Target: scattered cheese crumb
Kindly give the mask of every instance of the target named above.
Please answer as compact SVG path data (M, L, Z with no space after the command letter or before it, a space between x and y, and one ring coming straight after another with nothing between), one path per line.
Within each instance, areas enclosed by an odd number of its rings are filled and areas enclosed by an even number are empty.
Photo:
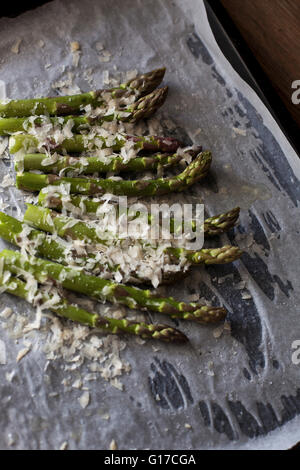
M38 43L37 43L40 48L43 48L45 44L43 40L39 40Z
M5 365L6 363L6 347L4 341L0 340L0 365Z
M103 43L99 42L97 42L95 46L97 51L101 51L105 48L104 47Z
M52 88L58 91L60 94L65 95L69 95L76 94L81 92L80 88L75 84L73 83L74 75L72 72L68 72L67 77L66 79L59 80L51 84Z
M116 377L112 379L111 378L110 382L112 386L121 391L125 390L124 389L124 386Z
M81 49L80 45L78 41L74 41L70 43L71 51L72 52L79 51Z
M197 293L193 294L192 294L188 296L189 303L190 302L195 302L199 301L199 294Z
M82 381L81 379L77 379L72 385L72 388L80 389L82 386Z
M9 373L7 372L5 375L7 381L11 383L13 378L15 374L15 373L14 369L13 371Z
M64 441L61 445L59 450L66 450L68 446L68 442L66 441Z
M6 319L10 317L12 313L12 309L8 307L7 307L0 313L0 317Z
M78 400L82 408L86 408L88 405L90 401L90 395L88 391L87 391L82 394L82 395Z
M207 365L209 370L208 370L207 374L208 376L212 376L212 378L215 374L213 370L212 371L214 364L214 362L213 361L209 361Z
M79 42L75 41L70 43L72 56L72 62L73 66L77 67L78 66L81 54L81 48Z
M144 340L140 337L136 337L135 340L137 344L144 345L146 341Z
M103 84L107 85L108 83L109 85L109 72L108 70L104 70L102 75L103 77Z
M137 70L135 68L134 70L130 70L126 72L126 81L132 80L132 79L136 78L137 74Z
M192 429L192 426L190 424L186 423L185 422L185 426L184 424L185 428L190 429Z
M6 137L4 138L0 138L0 158L9 158L8 151L8 138ZM1 100L3 95L1 92L1 79L0 81L0 98Z
M16 358L16 362L22 361L21 360L25 355L27 355L30 350L30 348L26 347L19 351Z
M222 325L218 327L213 330L213 334L214 338L219 339L217 338L221 337L224 329L224 325Z
M6 91L6 83L2 80L0 80L0 99L3 100L7 100ZM3 138L0 140L2 143ZM8 138L4 138L7 140L8 142Z
M110 450L118 450L118 447L116 441L113 439L110 444Z
M246 130L234 127L232 129L234 133L238 135L245 136L247 135Z
M246 292L242 292L241 296L243 300L247 300L252 299L252 297L250 293Z
M0 186L4 188L14 186L15 182L13 178L8 174L6 174L3 179L0 185Z
M18 54L20 49L20 45L22 41L21 39L18 39L13 46L12 45L11 52L13 52L14 54Z
M239 283L235 284L235 288L239 290L240 290L244 289L246 285L246 281L240 281Z
M8 446L12 446L15 442L15 440L11 433L8 433L7 438L7 444Z
M103 63L108 62L110 61L111 57L111 53L109 51L103 50L102 52L101 50L101 55L99 57L99 61Z

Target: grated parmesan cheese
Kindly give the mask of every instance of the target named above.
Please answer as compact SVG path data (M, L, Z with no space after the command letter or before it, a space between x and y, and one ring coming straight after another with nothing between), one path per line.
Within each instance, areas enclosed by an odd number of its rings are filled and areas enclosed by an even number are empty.
M72 41L71 43L70 41L70 45L71 51L72 53L80 50L81 49L80 45L78 41Z
M95 46L97 51L102 51L104 48L104 46L102 42L97 42Z
M8 138L6 137L1 137L0 140L0 158L9 158L8 151Z
M7 319L11 316L12 312L12 309L8 307L7 307L0 313L0 317L6 319Z
M0 182L0 186L4 188L14 186L15 184L15 182L13 178L8 174L6 174L3 178L1 184Z
M6 363L6 347L4 341L0 340L0 365L5 365Z
M82 395L78 400L81 407L84 409L87 407L90 401L90 395L88 391L85 391Z
M110 450L118 450L118 447L116 442L115 439L113 439L110 444Z
M11 48L11 52L13 52L15 54L19 54L20 49L20 45L22 41L21 39L18 39Z
M59 449L60 450L66 450L68 446L68 442L66 441L64 441L61 445Z
M246 136L247 134L247 133L245 129L241 129L236 127L232 127L233 132L238 135L242 136Z
M29 352L31 348L27 347L19 351L16 358L16 362L18 362L22 360Z

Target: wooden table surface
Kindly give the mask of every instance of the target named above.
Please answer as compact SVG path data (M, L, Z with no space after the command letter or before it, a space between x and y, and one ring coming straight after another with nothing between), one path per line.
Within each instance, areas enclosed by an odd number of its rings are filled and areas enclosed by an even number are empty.
M293 104L291 98L293 92L292 83L296 80L300 80L300 0L221 0L221 2L238 28L243 37L273 84L273 85L296 122L300 127L300 105Z

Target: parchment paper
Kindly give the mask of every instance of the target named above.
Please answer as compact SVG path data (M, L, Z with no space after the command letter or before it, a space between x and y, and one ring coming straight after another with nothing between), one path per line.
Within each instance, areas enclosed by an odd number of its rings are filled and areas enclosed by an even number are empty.
M204 195L207 210L212 214L240 205L242 209L240 223L234 231L221 237L220 243L236 243L246 251L241 260L230 265L195 270L185 281L167 290L179 299L200 291L202 297L229 308L232 333L180 322L180 329L190 337L190 344L183 346L140 344L130 338L121 356L131 364L132 371L120 379L125 389L121 392L100 376L88 383L89 403L84 409L77 400L85 391L62 383L66 376L73 382L78 378L79 370L65 372L64 360L59 359L48 362L37 338L42 332L35 332L35 346L16 364L17 353L25 347L21 338L16 342L8 328L0 329L0 337L6 348L6 365L0 365L1 399L0 448L43 449L66 447L76 449L108 449L113 438L120 449L287 448L300 440L300 366L292 362L293 342L300 339L299 312L299 182L300 166L298 158L270 114L255 94L240 78L221 54L210 30L203 4L198 0L144 0L56 1L14 19L0 19L0 78L5 82L7 96L12 98L54 94L50 84L73 73L73 82L83 90L102 85L103 71L115 72L136 69L141 73L162 65L167 67L165 82L170 88L169 97L159 116L176 122L176 133L185 133L194 141L212 150L214 158L211 181L191 191L191 196ZM7 188L1 198L9 196L7 213L18 215L22 207L17 189ZM33 315L33 311L23 302L1 295L3 306L9 305L20 315ZM71 63L70 41L79 41L81 53L78 67ZM0 167L1 175L13 174L11 161L3 160ZM109 62L101 62L103 55L99 41L111 55ZM20 38L19 53L10 51ZM88 370L87 360L82 366L82 371Z

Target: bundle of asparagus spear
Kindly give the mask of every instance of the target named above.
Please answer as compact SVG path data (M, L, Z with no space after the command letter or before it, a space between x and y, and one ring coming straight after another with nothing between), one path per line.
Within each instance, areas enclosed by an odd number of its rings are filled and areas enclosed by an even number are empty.
M170 297L162 298L153 292L129 284L159 284L174 281L193 265L205 265L231 262L241 257L241 252L235 245L210 249L190 250L170 242L166 243L137 239L107 238L107 226L100 217L108 194L117 196L146 197L181 192L207 176L211 163L211 153L195 146L184 148L178 140L169 137L128 135L118 124L124 122L133 123L151 116L163 103L167 94L167 87L157 88L164 76L165 69L161 68L145 74L109 90L99 90L72 96L9 101L0 103L0 135L10 135L10 152L15 155L16 188L39 193L37 205L28 204L23 222L0 212L0 236L22 250L18 251L3 250L0 254L0 282L2 290L25 299L34 304L49 308L61 316L113 333L124 332L150 338L181 343L188 340L182 332L167 325L142 323L105 317L87 311L68 301L68 291L73 291L98 300L122 304L130 308L160 313L175 318L206 323L218 322L226 317L226 308L177 301ZM205 238L221 234L233 227L239 216L239 207L207 219L202 228ZM183 160L189 163L184 170L166 177L145 178L138 176L140 172L159 171L180 165ZM138 175L133 179L115 177L121 173ZM176 233L176 223L170 219L170 231ZM198 220L190 220L192 230L196 225ZM151 225L151 215L145 223Z

